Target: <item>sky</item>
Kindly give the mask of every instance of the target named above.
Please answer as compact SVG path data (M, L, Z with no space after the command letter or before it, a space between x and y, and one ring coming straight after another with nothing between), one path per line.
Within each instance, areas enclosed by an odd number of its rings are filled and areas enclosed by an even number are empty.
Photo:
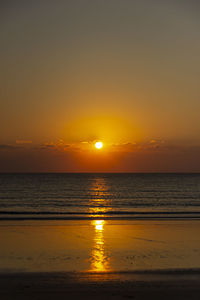
M46 0L20 1L0 1L0 35L1 41L0 66L0 172L200 172L200 124L199 120L200 102L200 3L196 0L76 0L61 1ZM94 149L95 141L101 141L105 144L101 151Z

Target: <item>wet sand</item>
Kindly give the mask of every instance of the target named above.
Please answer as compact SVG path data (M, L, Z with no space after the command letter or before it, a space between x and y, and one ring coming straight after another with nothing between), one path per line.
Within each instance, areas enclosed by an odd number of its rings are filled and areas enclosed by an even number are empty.
M162 273L146 274L142 273L138 274L131 273L127 274L119 273L112 274L66 273L32 273L4 274L0 274L0 299L4 300L19 299L38 299L36 300L54 299L137 299L199 299L200 287L200 272L193 274L184 274L183 270L182 273L174 274L166 274Z
M1 243L0 252L0 273L13 272L17 273L22 272L104 272L148 270L195 269L200 268L200 220L164 220L126 221L128 220L116 221L95 220L87 221L30 221L0 221L0 239Z
M115 221L96 220L86 221L30 221L0 221L0 238L1 242L0 253L0 299L77 299L199 299L200 289L200 221L196 220L175 220Z

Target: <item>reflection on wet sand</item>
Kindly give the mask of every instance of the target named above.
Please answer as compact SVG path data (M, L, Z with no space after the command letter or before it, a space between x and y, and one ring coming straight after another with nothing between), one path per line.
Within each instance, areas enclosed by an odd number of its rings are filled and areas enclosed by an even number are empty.
M85 220L83 221L25 221L16 223L16 221L0 221L0 239L1 243L0 252L0 272L23 272L27 271L32 272L86 272L96 273L95 276L102 272L107 273L121 271L135 271L187 269L192 269L196 270L200 268L200 224L199 220L192 220L188 221L182 220L173 221L169 220L124 221L118 221L102 220L98 218L92 221Z
M91 271L100 272L107 271L110 269L109 262L109 257L105 252L104 230L105 221L103 220L95 220L91 222L94 227L95 232L94 235L94 245L91 252Z

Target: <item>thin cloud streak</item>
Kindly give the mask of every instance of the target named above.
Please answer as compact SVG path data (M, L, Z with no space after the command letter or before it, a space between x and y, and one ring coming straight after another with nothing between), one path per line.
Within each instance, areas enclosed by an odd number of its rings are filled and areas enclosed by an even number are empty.
M0 172L198 172L200 168L200 145L193 146L172 144L159 140L150 140L149 142L143 143L124 143L115 145L111 145L106 147L100 151L96 151L94 148L83 148L90 146L81 143L73 144L68 144L63 141L53 142L35 145L34 144L14 145L8 145L4 144L0 145Z

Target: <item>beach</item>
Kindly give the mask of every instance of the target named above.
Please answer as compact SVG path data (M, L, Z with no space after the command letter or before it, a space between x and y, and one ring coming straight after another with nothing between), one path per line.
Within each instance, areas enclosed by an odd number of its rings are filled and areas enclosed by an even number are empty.
M57 1L53 0L15 1L0 1L1 62L0 133L0 300L93 300L97 299L200 300L200 124L199 120L200 102L200 86L199 82L200 64L200 0L173 0L169 1L147 0L73 0Z
M137 274L132 273L126 274L119 273L113 274L87 274L51 273L30 273L26 274L22 273L14 274L0 274L0 298L4 300L17 299L91 299L199 299L200 285L200 272L195 274L181 272L178 274L167 274L155 273L143 274L145 273Z
M98 220L49 221L45 220L7 221L0 221L0 236L1 240L0 257L0 299L55 299L59 298L76 299L168 299L198 299L200 290L200 239L199 234L200 224L199 220Z

